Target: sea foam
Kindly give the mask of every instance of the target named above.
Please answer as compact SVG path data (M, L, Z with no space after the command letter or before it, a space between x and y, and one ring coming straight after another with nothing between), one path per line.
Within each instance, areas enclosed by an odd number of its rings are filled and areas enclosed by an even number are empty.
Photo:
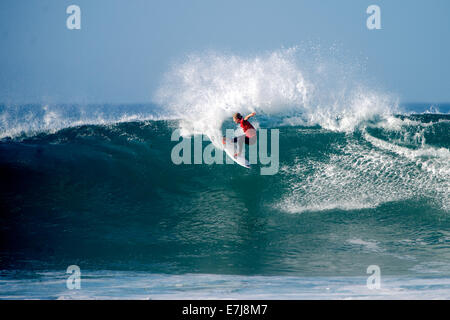
M258 115L268 118L282 118L284 125L308 124L313 125L317 124L330 130L350 132L357 128L361 122L391 114L398 109L396 98L364 85L364 76L358 76L351 67L341 66L336 67L337 63L321 58L314 58L298 48L277 50L255 55L241 55L213 52L190 54L176 64L167 72L161 85L155 96L155 101L183 120L181 126L186 134L204 133L221 128L222 123L236 112L244 114L256 111Z

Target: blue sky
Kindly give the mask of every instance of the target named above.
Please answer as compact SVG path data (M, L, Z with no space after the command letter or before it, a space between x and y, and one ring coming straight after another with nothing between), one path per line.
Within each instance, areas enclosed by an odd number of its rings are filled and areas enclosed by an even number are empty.
M208 50L224 51L239 54L255 54L301 44L307 42L330 46L336 43L351 56L365 58L367 76L377 81L381 87L398 95L402 102L450 102L450 0L413 1L345 0L240 1L230 0L173 1L139 0L1 0L0 5L0 103L57 103L61 102L90 103L117 103L150 102L165 72L173 61L186 54ZM81 7L81 30L67 30L66 25L66 9L71 3ZM381 7L381 30L368 30L366 26L366 9L371 3Z

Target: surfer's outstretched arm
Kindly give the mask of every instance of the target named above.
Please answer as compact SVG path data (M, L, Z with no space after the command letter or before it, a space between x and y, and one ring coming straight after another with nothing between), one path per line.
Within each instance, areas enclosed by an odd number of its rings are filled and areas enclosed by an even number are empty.
M245 117L244 120L247 121L247 120L257 114L255 113L257 112L254 112L250 114Z

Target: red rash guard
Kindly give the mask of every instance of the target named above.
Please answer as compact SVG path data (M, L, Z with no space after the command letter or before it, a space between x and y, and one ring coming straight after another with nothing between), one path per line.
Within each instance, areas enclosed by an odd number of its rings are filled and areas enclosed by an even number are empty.
M254 137L256 135L256 131L249 121L242 119L241 118L240 125L244 132L247 137L250 138Z

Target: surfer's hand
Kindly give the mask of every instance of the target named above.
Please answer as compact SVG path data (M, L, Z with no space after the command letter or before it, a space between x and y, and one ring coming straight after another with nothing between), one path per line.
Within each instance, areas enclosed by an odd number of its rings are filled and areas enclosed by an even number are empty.
M248 121L247 120L257 114L255 113L257 112L253 112L253 113L247 115L244 119L244 120Z

